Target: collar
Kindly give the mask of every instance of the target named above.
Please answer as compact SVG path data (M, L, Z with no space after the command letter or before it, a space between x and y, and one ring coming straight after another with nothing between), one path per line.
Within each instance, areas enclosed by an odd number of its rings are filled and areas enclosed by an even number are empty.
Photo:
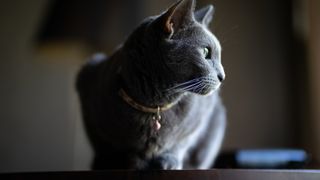
M175 105L177 103L175 102L174 102L167 104L163 106L152 107L148 107L140 104L135 101L126 93L124 89L121 88L119 91L119 96L122 97L123 100L132 107L137 110L148 113L153 113L157 114L163 111L165 111L169 109Z

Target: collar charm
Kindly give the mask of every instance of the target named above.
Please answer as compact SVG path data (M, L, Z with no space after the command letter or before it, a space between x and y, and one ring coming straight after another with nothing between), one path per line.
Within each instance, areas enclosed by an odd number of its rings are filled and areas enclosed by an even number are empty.
M140 111L147 113L153 113L152 120L152 121L150 124L151 128L152 128L157 131L159 131L161 128L161 124L160 122L162 118L161 113L163 111L165 111L169 109L175 105L177 103L175 102L161 106L157 106L157 108L147 107L138 103L131 98L123 89L120 89L119 92L119 96L128 104L133 108Z
M153 115L152 119L153 119L152 125L151 126L157 131L159 131L161 127L160 121L162 117L161 116L160 111L161 113L161 109L158 105L157 112L157 113Z

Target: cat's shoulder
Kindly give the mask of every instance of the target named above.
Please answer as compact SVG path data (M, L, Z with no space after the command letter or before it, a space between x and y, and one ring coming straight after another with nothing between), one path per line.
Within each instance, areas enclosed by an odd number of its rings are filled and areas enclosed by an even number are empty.
M96 66L104 61L106 61L108 58L106 54L102 53L98 53L94 54L91 58L90 57L87 63L88 66Z
M80 91L83 87L88 85L88 83L92 83L96 77L98 73L98 70L100 66L103 62L107 61L108 59L107 55L103 53L97 53L95 54L89 58L81 68L78 74L77 73L76 88Z

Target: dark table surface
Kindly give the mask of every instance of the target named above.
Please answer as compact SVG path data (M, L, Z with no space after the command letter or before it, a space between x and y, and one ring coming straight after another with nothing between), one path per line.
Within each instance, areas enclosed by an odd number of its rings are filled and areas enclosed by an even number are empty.
M167 179L174 180L178 179L189 180L253 180L301 180L299 179L308 180L320 180L320 170L252 170L220 169L215 169L211 170L179 170L167 171L163 170L155 171L146 171L124 170L91 171L79 171L57 172L42 172L8 173L4 173L0 174L0 180L11 179L60 179L62 180L67 179L73 179L82 180L88 179L92 180L101 179L129 180L134 179L147 179L160 180Z

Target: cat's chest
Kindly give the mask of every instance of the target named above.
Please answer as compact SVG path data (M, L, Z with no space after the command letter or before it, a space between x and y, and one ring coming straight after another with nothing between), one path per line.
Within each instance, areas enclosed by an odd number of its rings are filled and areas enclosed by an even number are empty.
M109 136L104 136L114 143L141 151L145 152L151 156L155 154L160 154L167 149L171 149L179 143L188 142L190 138L192 139L199 134L199 130L203 127L210 117L210 112L213 108L213 102L210 97L204 98L190 98L183 99L169 110L161 112L161 120L159 120L160 128L156 128L156 122L154 119L155 114L138 111L130 106L118 97L116 96L107 96L115 98L104 102L114 102L112 103L107 103L108 107L103 109L102 113L104 115L100 122L101 126L103 132L107 132ZM117 142L113 140L117 138Z
M209 101L203 101L201 100L189 101L187 102L193 104L178 104L178 106L171 110L163 112L161 113L162 119L158 122L162 125L160 129L156 129L154 125L156 122L151 117L146 121L144 134L141 137L142 142L144 142L146 152L150 154L154 154L161 153L167 149L171 149L172 147L176 146L180 143L188 142L192 139L197 138L197 137L210 119L211 115L211 109L213 109L214 104Z

